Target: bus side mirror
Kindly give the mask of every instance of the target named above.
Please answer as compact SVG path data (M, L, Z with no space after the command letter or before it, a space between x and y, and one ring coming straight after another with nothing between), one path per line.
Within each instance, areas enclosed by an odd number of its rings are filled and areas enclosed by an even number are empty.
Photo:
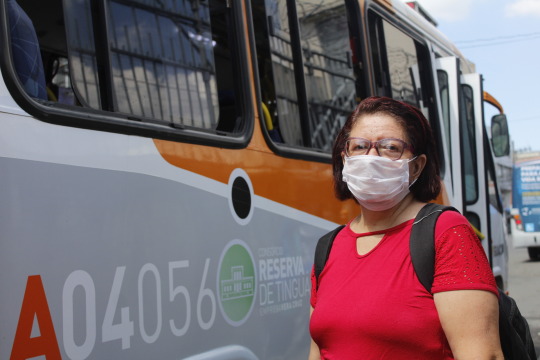
M499 114L492 117L491 130L491 140L494 153L496 157L508 156L510 153L510 139L507 121L507 117L503 114Z

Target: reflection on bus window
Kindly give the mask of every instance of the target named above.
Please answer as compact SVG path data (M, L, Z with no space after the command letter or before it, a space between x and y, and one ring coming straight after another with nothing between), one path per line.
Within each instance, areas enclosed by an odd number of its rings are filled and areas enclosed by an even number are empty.
M55 94L56 98L54 100L60 103L70 105L76 105L77 101L73 92L71 82L71 76L70 76L68 59L64 57L60 57L55 59L53 64L54 70L51 81L51 84L55 85L56 90Z
M441 110L443 118L443 127L445 135L447 146L447 151L449 158L450 168L451 173L452 171L453 163L452 158L451 143L452 139L450 129L450 98L449 85L448 74L442 70L438 70L437 72L441 105L442 109ZM453 180L452 177L449 179Z
M65 105L107 111L137 120L162 123L181 128L187 127L220 133L240 134L246 128L241 109L244 102L240 95L243 90L238 74L241 63L234 53L236 31L232 8L225 2L218 0L195 2L180 0L160 2L141 0L106 0L102 1L80 0L48 0L46 11L38 8L32 0L17 0L37 30L36 50L44 59L35 63L43 66L47 94L37 96L49 100L50 106Z
M48 2L46 11L37 9L31 0L18 0L36 28L39 44L45 76L47 99L54 103L91 108L124 114L143 121L162 122L172 125L239 134L244 128L240 109L239 82L234 80L238 62L232 60L235 31L230 8L222 1L189 2L178 0L163 2L138 0L128 1L52 0Z
M296 2L297 12L300 31L308 103L312 146L324 150L330 150L333 140L346 120L347 116L354 107L356 98L351 58L349 34L346 10L343 0L318 2L305 0Z
M503 212L503 208L502 201L498 187L495 166L493 158L489 155L486 163L487 169L487 175L488 189L489 201L492 206L496 208L499 212Z
M405 31L386 20L373 10L368 11L368 35L372 64L375 89L377 95L386 96L406 102L419 108L430 123L432 127L438 149L439 155L448 152L442 146L444 133L448 128L449 122L439 121L433 93L438 90L433 87L434 81L432 74L432 66L430 58L429 49L417 39L412 37ZM445 173L446 163L443 155L439 159L441 175Z
M471 87L467 85L462 85L462 105L460 108L462 113L460 117L464 121L461 127L463 150L462 160L464 165L465 193L465 199L466 203L473 203L477 201L478 195L478 177L476 169L477 159L477 155L475 146L476 142L475 121L473 95L473 91Z
M385 36L385 49L388 59L388 63L391 87L392 97L413 104L418 104L419 99L416 93L416 85L418 78L414 76L417 71L418 63L414 41L408 36L391 25L387 22L383 20L383 29Z
M90 5L90 1L64 1L64 6L66 17L66 30L69 49L69 60L71 63L73 84L79 95L81 100L86 106L101 109L98 87L97 60L95 56L95 44Z
M291 145L302 146L303 142L297 91L294 70L290 31L286 3L271 0L264 2L265 9L260 8L261 4L254 5L254 9L263 10L263 25L265 24L264 17L265 10L268 21L268 32L272 35L268 36L268 42L264 57L260 60L263 101L267 104L276 129L285 143ZM260 28L261 23L256 21L256 27Z
M11 47L14 65L18 78L24 89L30 96L44 100L47 98L45 84L44 68L40 52L40 47L34 26L31 19L19 4L14 0L9 0L7 3L7 10L11 40Z
M211 28L209 4L204 2L195 7L185 5L182 9L167 8L164 3L152 2L145 5L136 1L130 3L110 1L108 22L109 54L113 92L117 111L147 118L153 118L206 129L216 129L219 114L215 68L213 52L214 43L211 37ZM74 84L89 106L101 109L98 69L98 57L92 32L83 30L90 28L93 20L90 9L90 1L67 2L66 7L68 15L68 26L70 57L73 63L74 73ZM178 10L182 12L183 17L178 14Z
M505 114L497 114L491 118L491 130L493 150L496 157L508 156L510 153L510 143L508 125Z
M344 0L335 0L315 3L305 0L297 1L294 12L289 12L286 1L266 0L264 4L260 3L253 4L255 31L263 101L269 110L273 128L279 132L279 140L288 145L310 147L329 152L334 138L347 116L354 107L356 100L354 77L350 58L349 31ZM295 68L298 64L302 64L303 69ZM291 20L299 26L291 26Z
M427 48L390 23L371 12L369 16L370 42L371 42L375 81L378 94L391 97L408 103L421 109L426 118L433 123L433 117L430 102L432 101L428 95L431 90L428 86L431 82L429 76L430 72L428 61Z

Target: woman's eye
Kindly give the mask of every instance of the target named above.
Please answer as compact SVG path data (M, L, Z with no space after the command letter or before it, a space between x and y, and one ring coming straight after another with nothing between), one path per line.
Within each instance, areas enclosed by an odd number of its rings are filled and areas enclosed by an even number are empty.
M368 148L369 147L365 144L357 144L355 147L355 149L360 150L364 150Z
M398 144L394 144L390 143L391 144L386 144L383 146L383 150L387 152L400 152L401 148Z

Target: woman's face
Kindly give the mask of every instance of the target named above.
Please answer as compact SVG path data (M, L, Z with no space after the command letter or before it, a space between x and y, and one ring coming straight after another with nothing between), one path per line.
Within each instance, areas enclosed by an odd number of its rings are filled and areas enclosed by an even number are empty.
M399 139L410 145L405 130L392 116L382 113L377 113L375 114L361 115L351 129L350 137L364 138L373 142L379 140L389 138ZM407 147L400 158L405 159L411 158L414 156ZM378 155L375 148L371 148L368 155Z

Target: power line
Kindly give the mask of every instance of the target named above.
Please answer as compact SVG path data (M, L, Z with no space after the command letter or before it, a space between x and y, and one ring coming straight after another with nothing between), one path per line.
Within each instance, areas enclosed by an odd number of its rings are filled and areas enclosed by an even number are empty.
M505 44L538 39L540 38L540 32L534 32L532 33L511 35L494 37L490 38L483 38L479 39L467 40L455 41L456 44L465 44L462 46L460 46L461 49L474 48L490 46Z
M530 33L522 34L517 34L504 36L500 36L488 38L482 38L478 39L466 40L455 41L455 43L469 43L480 42L493 41L507 39L511 39L516 38L533 36L540 35L540 32L534 32Z
M540 35L538 36L525 39L513 40L509 40L484 44L461 46L458 48L463 49L468 49L484 47L499 45L511 43L515 43L524 41L528 40L532 40L539 39Z
M513 123L515 122L528 121L535 120L540 121L540 116L532 116L530 117L514 119L509 119L509 122Z

